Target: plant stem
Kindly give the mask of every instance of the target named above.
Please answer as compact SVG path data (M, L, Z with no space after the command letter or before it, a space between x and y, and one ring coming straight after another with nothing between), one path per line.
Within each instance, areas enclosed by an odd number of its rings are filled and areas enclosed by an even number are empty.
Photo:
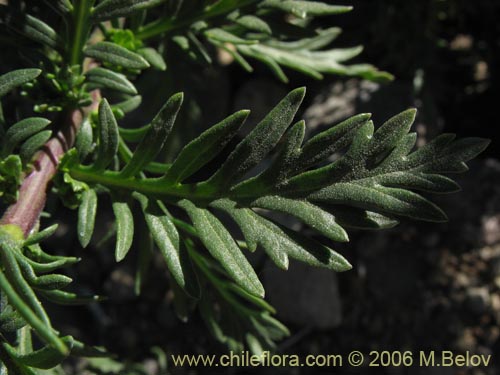
M143 40L190 25L198 21L210 19L221 15L228 14L236 10L253 4L257 2L257 0L232 0L229 5L221 6L215 5L189 18L185 17L164 19L159 19L144 26L137 31L136 37Z
M84 110L77 109L71 110L65 119L64 125L54 138L50 139L40 151L35 156L33 163L33 169L23 181L20 188L17 202L8 208L1 219L0 224L12 224L20 227L25 237L29 234L36 225L46 203L47 191L50 182L56 173L60 158L74 143L76 134L81 124L86 113L97 108L100 97L99 91L92 92L93 104Z
M74 0L73 17L73 26L71 29L71 39L69 39L71 44L68 48L69 55L68 59L69 65L76 65L81 63L83 59L83 51L91 25L89 18L90 18L90 13L94 0Z
M93 103L85 109L71 109L67 114L62 127L55 137L51 138L35 156L32 162L34 168L23 181L19 190L19 196L16 203L8 207L0 220L0 224L11 224L19 226L26 238L37 224L39 217L45 206L49 184L56 173L59 161L66 151L73 146L77 132L86 114L97 108L100 98L100 92L96 90L91 93ZM71 28L71 35L67 37L71 44L67 48L68 54L67 61L69 65L83 65L83 50L91 25L89 18L94 0L75 0L73 10L73 24Z
M162 178L150 178L146 179L130 178L120 177L119 172L109 171L97 172L90 167L78 165L70 168L68 172L74 178L83 182L103 185L107 187L124 190L135 191L148 196L156 196L170 201L174 201L182 199L188 199L196 201L210 201L216 199L216 192L201 184L173 184L169 183Z

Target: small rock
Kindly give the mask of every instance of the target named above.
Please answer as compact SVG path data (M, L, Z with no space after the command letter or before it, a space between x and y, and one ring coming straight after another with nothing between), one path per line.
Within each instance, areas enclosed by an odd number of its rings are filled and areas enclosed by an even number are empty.
M500 289L500 276L497 276L494 281L495 286L499 289Z
M489 293L488 288L484 287L475 287L469 289L466 296L465 303L468 309L472 312L476 314L482 314L486 312L490 303L490 297Z
M462 287L464 288L470 285L470 281L469 277L465 274L461 272L459 273L457 273L455 277L454 283L456 287Z
M497 294L493 294L491 297L491 306L494 312L495 311L500 312L500 295Z
M457 349L463 351L474 350L476 346L477 342L477 341L471 329L465 329L462 334L460 338L457 340L455 344Z
M500 242L500 214L499 214L482 218L482 233L484 242L488 245L492 245L496 243Z

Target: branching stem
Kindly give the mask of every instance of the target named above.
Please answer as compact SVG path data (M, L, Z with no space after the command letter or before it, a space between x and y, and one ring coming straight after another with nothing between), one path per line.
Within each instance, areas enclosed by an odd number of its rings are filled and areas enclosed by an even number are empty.
M50 139L40 151L35 156L33 162L33 169L23 181L19 191L19 197L16 203L10 206L0 220L0 224L13 224L19 226L26 237L35 226L46 203L47 191L50 182L56 173L60 158L73 145L77 131L81 124L86 113L97 108L100 97L99 91L92 92L93 104L84 110L76 109L70 111L61 130L57 134L54 138Z

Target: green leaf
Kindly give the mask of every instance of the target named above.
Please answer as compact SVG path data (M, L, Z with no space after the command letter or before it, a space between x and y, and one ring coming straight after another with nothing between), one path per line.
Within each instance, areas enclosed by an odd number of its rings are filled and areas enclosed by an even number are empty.
M244 289L250 293L259 296L264 296L264 289L255 272L235 242L231 235L218 219L206 209L199 208L187 200L184 200L178 203L187 212L200 236L200 238L213 257L219 261L229 275Z
M58 9L59 9L65 13L71 12L73 9L73 5L72 5L70 0L56 0L57 5Z
M22 328L27 325L26 321L22 317L22 316L9 305L6 305L0 314L0 331L5 332L14 332Z
M209 39L224 43L241 44L254 44L259 42L255 40L249 40L241 38L229 32L219 28L215 28L207 30L203 34Z
M332 27L327 29L321 30L317 30L317 35L307 38L303 38L293 41L284 41L272 39L266 40L266 44L271 47L283 50L295 51L300 50L307 50L311 51L318 50L322 48L326 47L338 37L341 33L341 29L337 27Z
M49 273L54 271L59 268L72 265L79 262L80 258L65 257L52 261L40 263L35 261L20 254L16 254L17 260L22 267L24 272L25 276L36 273L40 274L43 273Z
M238 44L236 46L239 52L246 56L259 60L273 68L277 75L282 81L287 82L286 78L281 71L280 65L284 66L302 73L316 79L322 79L324 74L333 74L353 76L359 76L368 79L383 81L387 81L393 79L390 74L376 70L373 66L366 64L345 65L341 63L359 55L362 51L362 47L357 47L341 49L336 49L324 51L315 51L303 49L297 50L287 47L284 48L263 42L258 44L248 45Z
M215 45L230 54L239 65L246 71L250 73L254 71L252 67L244 57L236 50L230 47L230 45L218 42L214 42Z
M221 152L226 145L232 140L249 115L249 111L244 110L235 113L210 128L188 144L183 148L165 175L165 180L171 183L178 183L183 181L199 170Z
M149 124L139 128L134 128L128 129L119 127L119 133L120 135L123 139L124 140L128 142L138 142L142 140L147 132L149 131L150 126Z
M31 284L35 289L52 290L62 289L69 285L73 280L67 276L59 274L51 274L49 275L45 275L37 277L35 282Z
M452 141L455 135L443 134L419 149L409 155L406 160L407 168L414 168L418 171L428 173L428 172L449 173L460 173L469 170L464 163L475 157L487 148L490 143L490 140L479 138L465 138Z
M39 76L42 71L39 69L21 69L19 70L12 71L0 76L0 98L6 94L13 89L33 80L34 79Z
M97 121L98 129L98 154L92 168L99 171L105 169L112 161L118 150L118 142L119 138L118 131L118 127L115 118L109 105L106 99L103 99L100 103L98 113L98 123Z
M140 70L148 68L150 65L141 55L131 51L126 48L114 43L104 41L89 46L84 49L84 55L98 60L129 69L138 69Z
M119 174L124 177L129 177L137 175L148 163L152 162L162 149L165 142L170 133L183 100L183 94L179 93L170 97L166 104L162 108L153 120L147 132L135 151L131 159Z
M13 202L17 200L18 194L18 189L20 186L22 171L22 161L18 155L9 155L4 159L0 161L0 198L6 202Z
M262 246L271 259L280 267L286 269L288 266L288 256L314 266L318 266L325 267L340 272L353 268L346 259L336 252L329 248L317 242L301 236L259 215L253 211L247 208L236 208L235 203L227 200L217 200L210 205L225 211L236 221L242 230L246 240L250 249L255 249L258 245Z
M305 88L299 88L291 92L264 118L248 136L239 143L235 149L228 157L226 161L214 175L207 181L207 185L218 186L224 188L236 181L265 158L270 151L274 148L292 121L305 95Z
M55 224L48 227L43 230L36 233L32 234L24 241L24 245L25 247L33 245L42 241L54 234L58 227L58 224Z
M434 204L422 197L412 192L401 189L392 188L388 188L381 186L369 186L346 182L347 183L337 183L309 195L307 199L316 202L326 202L332 204L345 204L356 207L382 213L387 213L415 219L436 222L443 222L447 220L445 213Z
M130 249L133 240L134 230L134 222L132 213L129 206L126 202L114 201L112 204L113 211L116 219L117 230L115 256L117 263L124 259Z
M6 133L5 138L6 136L5 146L8 151L13 150L17 144L25 140L41 131L51 123L51 121L44 118L36 117L32 117L20 121L9 128Z
M415 119L416 113L416 109L409 109L393 117L384 123L374 134L369 146L366 151L368 157L385 153L390 150L391 150L397 145L398 141L408 133Z
M283 137L279 146L277 147L276 156L272 163L266 170L255 177L247 179L233 188L232 193L239 196L244 196L246 195L253 196L256 191L261 191L264 196L266 191L271 186L279 185L286 181L289 173L297 168L297 162L301 152L301 146L305 133L305 121L300 121L292 126Z
M82 124L77 134L75 146L78 151L78 155L79 159L83 161L93 150L93 131L92 126L89 119L85 119Z
M352 10L352 6L346 6L330 5L322 2L291 0L265 0L259 4L259 7L265 8L278 9L285 12L288 12L298 17L303 18L310 16L322 16L333 15L348 12Z
M415 110L408 110L388 120L376 132L369 114L360 114L335 125L304 142L305 124L302 120L290 126L304 95L304 89L296 89L285 98L235 147L221 167L207 180L200 182L184 182L218 154L234 136L247 115L245 111L234 114L207 131L184 147L162 178L124 176L112 171L95 173L80 166L68 171L76 177L112 189L117 189L143 195L151 204L151 232L158 232L156 242L168 237L167 243L157 245L175 249L170 254L181 254L181 240L172 224L194 238L199 238L213 257L222 265L226 272L211 261L202 261L189 239L184 241L198 268L210 279L212 270L219 275L229 275L249 293L260 296L262 287L253 270L239 248L245 248L245 244L235 240L222 222L208 208L223 210L234 220L242 232L249 250L254 252L259 245L279 267L286 268L290 257L312 265L342 271L351 269L349 262L334 250L295 232L269 218L266 210L292 215L333 241L348 241L345 228L380 229L395 226L399 217L442 222L446 217L437 206L414 191L441 193L455 191L458 185L440 173L458 172L466 170L465 163L487 147L488 141L477 138L454 140L454 136L444 135L413 152L416 135L409 132L415 117ZM161 203L175 205L184 208L195 227L169 215ZM152 125L123 133L133 142L152 131ZM271 154L269 167L259 174L251 173ZM223 333L228 345L240 345L237 335ZM162 137L146 142L154 152ZM179 284L187 284L185 277L171 271ZM120 154L125 161L130 160L131 152L126 149ZM168 266L179 269L181 255ZM146 168L150 163L140 162L139 171Z
M373 212L360 209L354 207L342 206L322 205L323 208L334 215L341 226L348 228L371 230L387 229L392 228L398 224L398 221L392 218Z
M70 306L87 305L93 302L97 302L103 300L104 298L95 295L91 296L80 296L76 294L68 292L57 290L41 290L40 295L49 301L57 304Z
M272 35L272 31L268 23L264 21L260 18L256 16L252 15L244 15L244 16L237 18L235 22L239 25L251 30L263 33L268 35Z
M50 326L50 321L46 313L32 289L23 276L15 255L12 253L17 250L6 248L2 248L1 260L5 268L6 275L10 283L23 300L26 305L31 309L44 324Z
M57 48L60 44L60 40L56 31L51 27L47 24L41 20L30 15L26 15L22 21L21 30L23 34L34 41L45 45L52 48Z
M166 71L167 67L165 60L164 60L162 55L155 49L153 48L148 47L144 48L137 49L137 53L141 55L151 66L161 71Z
M102 21L118 17L129 16L134 13L140 11L145 10L158 5L166 1L167 0L104 0L97 5L93 10L92 15L93 20L98 21Z
M49 140L52 135L52 131L46 130L36 134L32 136L25 142L24 142L20 148L19 154L23 163L28 163L29 161L35 153L37 151L44 146L47 141Z
M138 200L140 201L146 222L155 242L166 262L169 270L174 278L177 284L185 290L187 294L194 298L199 298L200 292L198 281L193 269L186 250L180 241L179 233L169 217L154 200L148 200L145 196L137 195Z
M122 74L114 72L110 70L104 68L96 67L87 72L86 76L88 80L88 84L89 88L105 88L132 95L136 95L137 91L133 84Z
M234 209L234 204L220 200L212 203L213 207L221 209L229 213L241 229L245 238L248 247L250 251L254 252L257 248L260 245L277 266L283 269L288 269L289 262L288 257L287 250L283 247L284 243L279 236L276 236L272 228L258 215L251 210L246 208L238 209Z
M94 229L95 220L97 208L97 195L94 189L89 189L84 191L82 195L82 199L81 203L79 207L78 216L77 230L78 238L80 243L83 248L87 247L91 239Z
M0 268L0 287L7 297L11 305L16 308L16 309L29 325L30 324L40 337L57 349L60 353L64 354L68 353L68 348L60 338L54 333L53 329L38 317L17 293L11 285L9 281L5 276L2 270ZM5 249L2 245L2 253Z
M329 213L324 211L320 208L304 200L297 200L285 198L277 196L264 196L266 197L259 198L251 203L251 206L285 213L296 217L311 227L315 229L327 237L335 241L342 242L348 242L349 240L348 236L344 229L337 223L335 217Z
M370 120L371 114L359 114L348 119L316 135L306 142L302 148L300 155L294 168L297 171L305 170L317 164L322 162L335 153L340 151L349 145L352 141L360 128L366 124Z
M11 345L7 346L9 352L13 357L18 362L26 366L32 367L40 369L50 369L56 366L62 362L67 356L67 354L63 354L54 348L50 346L46 346L38 350L32 352L28 354L19 354ZM71 336L67 336L60 339L67 345L67 347L71 349L73 344L73 340Z
M142 101L142 97L139 95L137 95L130 98L119 103L113 104L112 107L114 109L119 109L125 113L125 114L133 111L139 107ZM120 131L122 130L121 128Z

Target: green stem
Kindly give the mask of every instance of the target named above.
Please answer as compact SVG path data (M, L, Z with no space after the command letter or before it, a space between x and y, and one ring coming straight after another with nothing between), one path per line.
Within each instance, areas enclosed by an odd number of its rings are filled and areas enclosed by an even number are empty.
M158 35L176 30L190 25L198 21L211 19L221 15L228 14L234 11L251 5L257 2L257 0L233 0L223 6L215 5L205 9L199 13L189 18L185 17L177 18L159 19L144 26L137 31L136 37L143 40L154 37Z
M69 47L69 54L68 61L70 65L76 65L81 64L83 57L83 51L91 25L90 18L91 11L94 1L95 0L74 0L73 17L73 26L71 32L71 44Z
M146 179L128 178L121 177L118 172L111 171L95 172L91 167L85 166L76 166L69 170L70 175L77 180L88 183L100 184L110 188L133 191L149 196L155 196L170 201L176 201L182 199L187 199L198 202L202 202L211 201L217 199L216 192L208 186L202 183L196 184L174 184L168 183L162 178L150 178Z
M171 164L162 163L158 162L150 162L144 167L144 171L151 172L151 173L163 175L167 172L171 165ZM128 147L123 139L120 136L119 144L118 153L120 157L125 164L129 162L132 158L133 153Z

